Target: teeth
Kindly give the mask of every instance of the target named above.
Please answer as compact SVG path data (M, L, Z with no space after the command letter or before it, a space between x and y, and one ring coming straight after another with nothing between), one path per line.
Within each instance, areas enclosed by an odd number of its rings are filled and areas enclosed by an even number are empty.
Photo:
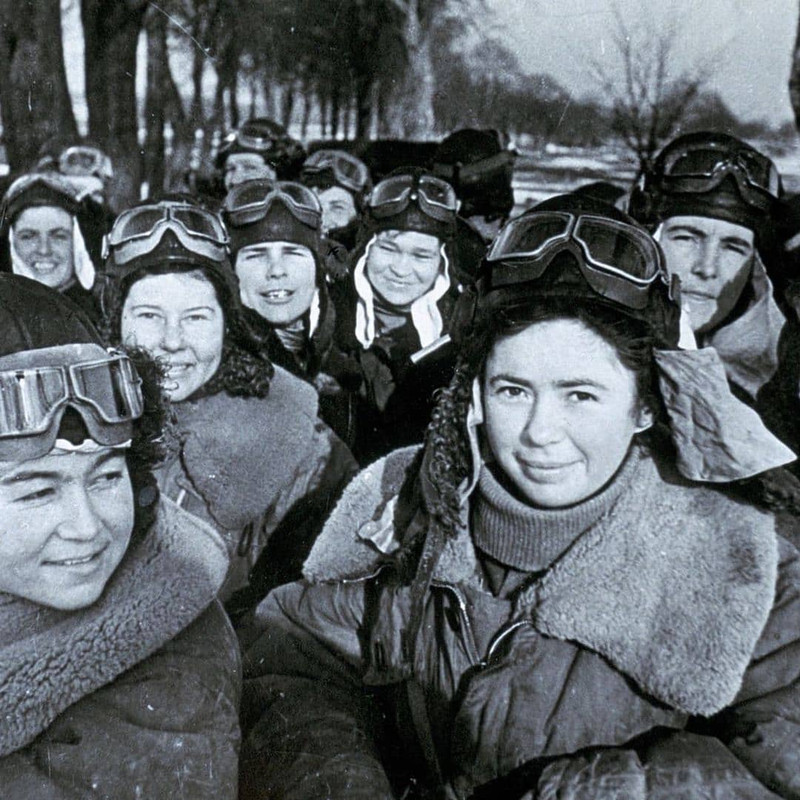
M59 564L65 566L72 566L85 564L90 562L95 556L90 554L89 556L79 559L71 559L55 562Z
M34 262L33 267L35 270L42 271L48 271L53 269L58 265L54 262Z
M263 292L263 296L268 299L284 299L292 293L288 290L272 290L264 293Z

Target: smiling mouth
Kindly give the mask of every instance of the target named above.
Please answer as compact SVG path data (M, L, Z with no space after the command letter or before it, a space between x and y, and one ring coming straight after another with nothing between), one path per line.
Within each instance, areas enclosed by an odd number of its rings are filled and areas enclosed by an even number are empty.
M33 270L40 272L47 272L56 270L59 266L59 262L49 261L37 261L32 264Z
M287 289L275 289L259 293L261 297L268 302L276 302L287 301L293 296L294 292Z
M51 560L45 562L48 566L65 567L76 567L89 565L97 561L102 556L106 549L104 546L103 548L89 555L78 558Z
M168 366L167 373L169 377L177 377L187 372L193 368L195 364L189 363L180 363L176 364L171 364Z

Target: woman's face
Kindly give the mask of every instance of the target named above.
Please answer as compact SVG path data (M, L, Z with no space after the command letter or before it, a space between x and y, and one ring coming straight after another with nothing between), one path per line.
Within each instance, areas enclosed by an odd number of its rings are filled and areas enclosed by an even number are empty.
M256 311L273 326L282 327L295 322L309 310L316 290L316 262L310 249L298 243L279 241L259 243L242 248L237 255L235 265L236 274L239 280L241 299L244 305Z
M225 326L224 315L213 285L199 272L145 276L134 283L127 294L122 310L121 333L123 341L127 344L144 348L168 367L166 390L172 402L179 402L186 399L201 387L215 374L221 361Z
M61 452L53 449L48 455L22 462L0 462L0 591L61 610L74 610L88 606L96 601L125 554L134 525L133 493L123 450L104 447L94 452Z
M441 258L441 241L433 235L415 231L380 231L370 246L365 268L365 273L374 291L390 304L400 307L407 307L430 290L440 270Z
M520 332L496 341L487 360L482 386L486 438L493 457L521 498L536 507L555 508L576 504L599 491L614 475L628 452L633 436L652 422L650 411L639 408L634 373L620 362L615 350L604 339L577 320L561 319L536 323Z
M30 207L21 212L13 224L14 240L14 249L26 268L28 276L43 284L60 291L68 288L74 280L73 231L73 217L64 209L54 206Z
M358 217L354 196L344 188L337 186L333 186L327 189L321 190L314 187L314 191L318 196L322 210L322 225L324 232L345 227Z

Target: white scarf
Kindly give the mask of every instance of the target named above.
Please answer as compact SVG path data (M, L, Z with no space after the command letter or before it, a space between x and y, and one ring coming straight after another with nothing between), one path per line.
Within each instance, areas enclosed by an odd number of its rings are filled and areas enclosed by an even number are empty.
M411 319L420 340L420 347L424 348L436 341L442 334L444 324L437 303L447 292L451 284L449 274L449 263L443 243L440 250L442 266L431 288L411 304L410 311ZM374 291L366 275L366 264L370 250L377 237L373 236L366 246L364 253L358 261L354 270L354 281L358 299L356 311L356 323L355 336L364 349L369 349L376 337L376 317L374 309Z

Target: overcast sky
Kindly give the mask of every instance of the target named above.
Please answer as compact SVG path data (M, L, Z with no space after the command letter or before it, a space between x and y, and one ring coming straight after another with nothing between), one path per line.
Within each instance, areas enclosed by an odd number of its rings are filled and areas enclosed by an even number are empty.
M528 71L549 73L567 89L579 95L591 95L594 86L587 79L586 62L592 58L613 58L609 43L616 25L610 3L615 2L633 31L644 20L677 20L679 24L679 61L682 66L701 58L712 61L712 84L736 114L745 119L763 118L779 123L793 119L788 97L787 84L798 17L798 0L605 0L490 0L504 40Z

